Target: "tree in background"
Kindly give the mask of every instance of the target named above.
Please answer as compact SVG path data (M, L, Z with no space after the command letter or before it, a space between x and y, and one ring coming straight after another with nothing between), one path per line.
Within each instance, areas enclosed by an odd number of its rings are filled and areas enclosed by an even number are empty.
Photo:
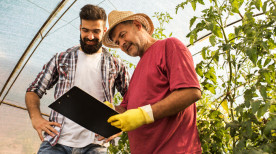
M203 0L188 0L176 6L176 13L182 8L184 10L186 5L191 5L195 11L197 4L201 4L209 7L201 11L202 15L198 17L194 16L190 21L190 33L186 36L190 38L190 43L194 44L201 33L208 31L212 33L209 39L210 45L203 47L201 51L202 61L196 65L196 71L200 78L203 94L203 98L198 103L198 127L203 150L203 153L275 153L276 149L276 107L275 68L276 56L275 52L276 44L275 40L276 28L276 2L272 0L263 1L259 0L230 0L224 1L210 0L209 4L205 5ZM242 20L235 26L227 27L228 19L237 14Z

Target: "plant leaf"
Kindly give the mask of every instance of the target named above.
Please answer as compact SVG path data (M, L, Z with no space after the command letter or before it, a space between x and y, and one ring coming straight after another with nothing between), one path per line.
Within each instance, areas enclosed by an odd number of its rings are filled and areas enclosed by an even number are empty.
M209 38L209 41L213 47L214 46L216 45L216 36L215 35L211 35Z
M228 108L227 100L225 98L224 100L221 104L221 105L226 112L228 112L229 109Z
M197 18L195 15L190 21L190 27L189 27L190 29L196 20Z

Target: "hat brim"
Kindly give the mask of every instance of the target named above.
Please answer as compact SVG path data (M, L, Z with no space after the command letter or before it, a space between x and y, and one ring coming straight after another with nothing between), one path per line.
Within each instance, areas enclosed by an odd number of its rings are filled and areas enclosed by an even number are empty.
M103 38L103 45L110 48L119 48L119 46L114 43L109 36L111 35L109 34L112 29L120 23L124 21L131 20L136 20L143 24L146 28L146 30L151 36L154 30L154 26L150 18L145 14L141 13L137 13L121 19L116 22L112 25L111 25L104 35Z

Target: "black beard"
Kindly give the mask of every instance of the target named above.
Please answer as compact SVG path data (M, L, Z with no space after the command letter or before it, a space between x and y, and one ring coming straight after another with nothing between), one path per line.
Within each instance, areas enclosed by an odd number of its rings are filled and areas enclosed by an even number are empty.
M88 54L92 54L97 52L102 46L102 41L99 42L99 39L88 40L90 39L86 38L85 37L83 41L81 37L80 36L80 41L81 49L82 49L84 53ZM98 43L94 45L89 45L84 42L88 42L86 41L94 41Z

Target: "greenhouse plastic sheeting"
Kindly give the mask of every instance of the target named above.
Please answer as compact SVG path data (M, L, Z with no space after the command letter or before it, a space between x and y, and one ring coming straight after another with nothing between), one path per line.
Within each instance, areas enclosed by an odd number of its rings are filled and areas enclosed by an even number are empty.
M136 13L144 13L151 17L155 26L159 26L156 18L153 18L154 12L168 12L173 18L170 23L165 26L165 32L168 36L172 32L173 36L179 38L185 45L189 44L189 40L185 37L189 31L189 22L196 12L193 11L191 6L184 10L179 9L178 14L175 14L175 7L183 1L176 0L161 0L157 1L151 0L141 0L137 1L121 0L111 1L113 0L82 0L76 1L70 0L66 1L50 0L44 0L40 1L34 0L0 0L0 69L0 89L4 90L0 97L1 101L5 97L4 102L0 106L0 153L36 153L41 142L36 132L33 128L27 112L24 108L26 107L24 99L26 89L36 76L43 66L55 53L63 51L72 46L79 44L79 28L80 20L78 16L80 8L88 3L101 6L105 9L107 14L113 10L123 10L132 11ZM50 110L47 106L54 101L52 89L41 99L41 111L48 115ZM33 43L32 40L49 17L61 2L65 3ZM9 83L7 81L19 60L32 41L32 45L22 62L11 77ZM136 64L140 58L132 58L120 51L117 51L121 58ZM195 53L201 49L195 48L190 52ZM199 4L197 7L206 7ZM14 105L14 106L7 105L7 103ZM7 87L3 88L6 83Z

